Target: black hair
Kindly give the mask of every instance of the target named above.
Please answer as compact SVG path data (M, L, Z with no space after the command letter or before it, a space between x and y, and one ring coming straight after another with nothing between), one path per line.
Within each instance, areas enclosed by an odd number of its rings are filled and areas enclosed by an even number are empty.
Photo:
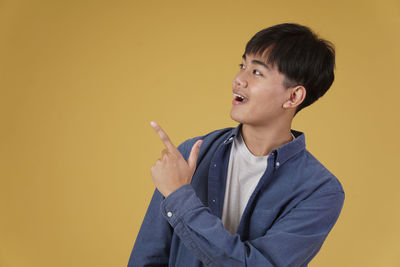
M246 45L245 51L245 55L255 55L262 56L266 54L267 58L266 63L272 66L277 65L279 71L285 75L284 86L287 88L301 85L305 87L306 91L306 96L302 103L296 109L295 114L305 107L310 105L327 92L334 80L335 56L334 45L330 42L320 38L307 27L298 24L290 23L283 23L262 30L255 34Z

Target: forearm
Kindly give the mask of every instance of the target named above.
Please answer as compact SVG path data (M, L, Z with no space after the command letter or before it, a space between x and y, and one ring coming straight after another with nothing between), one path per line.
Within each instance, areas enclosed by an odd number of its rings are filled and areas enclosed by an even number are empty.
M275 266L271 262L248 242L241 242L239 235L232 235L227 231L224 228L221 220L210 212L209 208L205 207L197 197L192 187L187 185L172 193L162 204L162 212L171 225L174 229L174 233L178 235L186 247L201 261L208 266L248 266Z
M129 260L128 267L145 266L168 266L170 245L171 242L172 230L171 226L165 221L160 212L160 205L163 199L162 195L156 190L155 191L149 206L137 237Z
M209 208L203 205L195 193L191 185L187 185L178 189L162 202L161 211L183 243L198 259L208 266L302 266L311 260L314 255L320 248L329 231L333 226L340 211L343 196L340 192L328 193L303 202L285 217L280 219L265 235L249 241L242 241L238 234L232 235L224 229L221 220L210 212ZM331 203L335 204L331 209Z

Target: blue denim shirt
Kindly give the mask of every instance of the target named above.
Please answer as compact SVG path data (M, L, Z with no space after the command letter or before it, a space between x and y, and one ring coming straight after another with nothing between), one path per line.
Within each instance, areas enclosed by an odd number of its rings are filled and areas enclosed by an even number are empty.
M196 170L190 185L184 185L165 198L156 189L152 198L132 251L128 266L177 266L181 267L202 266L306 266L319 250L338 218L344 201L344 192L340 183L305 147L305 137L303 132L292 130L295 139L272 151L269 155L267 169L260 179L243 213L237 233L233 235L224 229L221 219L229 159L233 138L241 128L241 123L235 128L227 128L214 131L204 136L193 138L185 141L178 148L185 159L189 156L193 144L200 139L204 140L199 153Z

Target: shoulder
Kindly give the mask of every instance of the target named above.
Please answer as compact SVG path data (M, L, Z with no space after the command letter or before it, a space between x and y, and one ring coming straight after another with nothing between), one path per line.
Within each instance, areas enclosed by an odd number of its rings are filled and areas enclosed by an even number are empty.
M304 177L309 177L305 180L306 184L312 183L316 188L315 193L335 192L344 194L344 190L342 185L339 179L324 165L312 154L305 148L303 155L304 159L300 167L303 169Z
M280 194L285 208L281 215L285 216L294 208L299 207L319 210L334 217L339 214L344 202L345 196L344 190L339 179L312 154L306 149L304 149L276 171L277 178L275 180L283 190Z

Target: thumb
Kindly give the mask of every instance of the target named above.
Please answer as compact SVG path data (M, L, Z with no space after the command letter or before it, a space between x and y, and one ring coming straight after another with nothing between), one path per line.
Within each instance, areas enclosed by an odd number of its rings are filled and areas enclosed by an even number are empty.
M191 152L188 159L188 164L190 168L194 171L196 167L196 164L198 156L200 149L201 143L202 145L203 140L198 140L192 147Z

